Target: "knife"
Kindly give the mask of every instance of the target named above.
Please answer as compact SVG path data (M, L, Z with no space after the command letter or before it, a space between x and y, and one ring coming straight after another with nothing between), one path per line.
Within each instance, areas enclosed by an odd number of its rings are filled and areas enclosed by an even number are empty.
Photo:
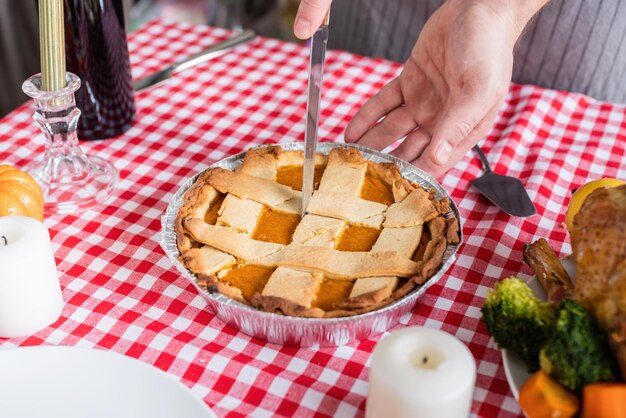
M240 33L195 54L174 63L160 70L134 82L134 90L139 91L162 82L170 78L176 73L222 55L230 49L241 44L246 43L255 38L257 34L253 31L248 29Z
M330 8L321 25L312 38L311 43L307 103L306 107L305 140L303 169L302 200L301 215L304 216L312 195L314 186L315 159L319 118L319 108L321 93L325 54L328 37L328 27L330 12Z

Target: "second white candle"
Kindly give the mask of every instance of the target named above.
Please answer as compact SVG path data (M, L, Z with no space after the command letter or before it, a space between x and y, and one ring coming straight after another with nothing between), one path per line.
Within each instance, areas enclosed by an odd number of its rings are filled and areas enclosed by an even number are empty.
M39 220L21 216L0 216L0 337L13 337L29 335L55 322L60 316L63 306L63 301L52 247L48 230Z
M408 327L393 332L378 343L373 352L369 376L368 397L366 407L366 418L466 418L469 414L476 374L475 361L470 351L461 341L449 334L439 330L422 327Z

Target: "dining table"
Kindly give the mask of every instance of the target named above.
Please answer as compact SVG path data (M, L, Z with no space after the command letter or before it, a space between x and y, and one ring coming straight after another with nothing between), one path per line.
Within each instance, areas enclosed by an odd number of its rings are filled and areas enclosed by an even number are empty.
M0 338L0 351L27 346L69 346L112 351L155 366L184 384L220 417L364 417L372 349L393 329L416 325L443 330L461 340L471 351L478 368L470 414L477 417L519 417L523 415L506 381L501 352L481 321L481 306L497 281L512 275L528 280L533 273L522 261L523 246L543 236L561 257L572 252L564 218L572 190L591 180L604 177L626 178L626 106L602 102L582 94L552 90L533 85L512 84L489 134L479 142L495 172L521 179L538 212L527 218L511 217L491 204L470 183L482 174L481 162L470 152L439 180L459 209L464 240L450 269L419 298L414 308L390 331L336 347L296 347L279 345L246 335L217 318L196 286L178 271L160 246L161 221L170 200L185 181L219 160L258 145L304 141L309 52L305 44L259 36L221 56L178 73L165 83L136 93L136 117L130 130L112 139L79 142L84 151L112 162L120 176L114 196L100 205L79 213L46 216L44 222L50 234L64 302L59 320L34 334L16 338ZM402 64L332 49L327 51L319 127L319 141L342 142L345 127L361 105L401 72ZM152 21L128 35L132 75L135 80L232 36L227 29L160 19ZM0 163L22 168L44 152L44 137L32 118L34 106L29 101L0 120Z

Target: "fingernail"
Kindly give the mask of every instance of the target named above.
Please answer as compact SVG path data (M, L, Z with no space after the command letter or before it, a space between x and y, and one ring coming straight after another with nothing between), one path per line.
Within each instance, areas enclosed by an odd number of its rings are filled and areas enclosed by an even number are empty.
M311 23L309 20L301 18L296 19L295 28L295 32L298 37L306 38L309 37L311 28Z
M435 158L437 163L442 165L448 162L452 151L452 145L446 141L442 141L436 149L435 154Z

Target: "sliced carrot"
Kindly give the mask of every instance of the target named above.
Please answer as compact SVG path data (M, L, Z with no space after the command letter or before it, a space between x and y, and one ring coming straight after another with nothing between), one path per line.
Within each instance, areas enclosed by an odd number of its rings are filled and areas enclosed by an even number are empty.
M579 401L577 397L551 378L544 372L540 370L531 376L529 380L522 385L519 396L519 403L528 418L570 418L574 416L579 408Z
M583 418L622 418L626 417L626 383L596 383L584 386L583 391Z

